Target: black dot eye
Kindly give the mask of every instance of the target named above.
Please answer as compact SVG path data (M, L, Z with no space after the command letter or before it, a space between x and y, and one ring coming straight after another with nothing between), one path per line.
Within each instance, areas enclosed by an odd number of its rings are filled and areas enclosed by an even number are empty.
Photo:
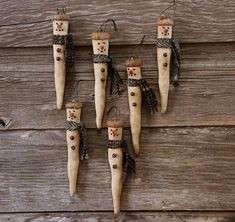
M104 41L103 44L106 44Z
M133 70L135 71L135 67Z
M55 23L58 25L58 22Z
M61 25L63 25L63 22L61 22Z
M98 42L98 45L100 45L100 42Z

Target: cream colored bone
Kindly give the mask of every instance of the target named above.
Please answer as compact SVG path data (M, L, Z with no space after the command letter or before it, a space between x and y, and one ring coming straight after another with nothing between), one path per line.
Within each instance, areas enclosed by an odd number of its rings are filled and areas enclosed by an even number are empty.
M133 148L135 155L139 155L140 151L140 142L141 122L141 112L142 96L142 92L139 86L135 87L132 87L128 86L128 96L129 102L130 118L130 122L132 138L132 142ZM127 67L127 70L128 78L135 79L141 79L141 67ZM130 70L133 70L134 75L131 76L130 74Z
M161 113L165 113L167 110L168 103L168 99L170 80L170 63L172 51L170 48L157 48L158 67L159 71L159 88L161 104ZM172 37L172 26L162 25L164 26L158 26L158 38L167 38L171 39ZM169 32L164 32L164 31L167 27L168 31Z
M66 72L65 55L65 49L64 45L53 44L54 64L54 74L55 82L56 94L57 108L60 109L61 109L63 105L63 101L65 85ZM53 34L55 35L59 35L63 36L68 35L68 28L69 22L67 21L54 20L53 23ZM61 29L58 29L57 27L57 23L61 24L62 23Z
M68 151L68 174L70 191L70 195L73 196L75 195L77 187L77 180L79 167L79 163L80 159L79 160L79 155L80 133L76 130L72 130L74 131L67 130L66 132L66 136ZM67 114L67 121L73 121L79 123L80 123L81 109L69 109L69 108L66 110Z
M120 148L111 149L110 147L108 150L108 157L111 173L111 181L113 202L114 214L119 214L120 210L121 202L121 197L123 182L122 183L123 169L123 154L121 146ZM121 140L122 138L122 127L115 128L113 127L108 127L108 134L109 140ZM110 131L113 130L118 133L118 136L113 136L117 134L114 134Z
M108 75L108 67L107 63L94 63L94 67L95 85L95 98L96 118L96 125L99 130L102 126L102 122L104 114L105 108L106 88L107 81ZM93 49L93 53L95 54L99 54L108 55L109 45L109 41L107 40L92 40ZM104 46L103 50L99 49L102 44Z

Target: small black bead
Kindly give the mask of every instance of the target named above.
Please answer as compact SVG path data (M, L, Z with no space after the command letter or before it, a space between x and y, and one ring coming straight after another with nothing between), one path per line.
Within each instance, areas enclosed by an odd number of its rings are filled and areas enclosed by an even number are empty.
M166 63L162 64L165 66L163 67L167 67L168 64Z
M167 57L167 53L164 53L163 56L166 57Z
M132 103L132 107L133 105L134 107L138 105L136 103Z
M105 72L105 68L101 68L101 72Z
M133 92L131 92L130 95L133 96L136 94Z
M117 165L115 165L117 164L113 165L113 169L117 169Z
M71 146L71 149L74 150L75 150L76 147L75 146Z
M59 61L60 61L60 57L56 57L56 60Z

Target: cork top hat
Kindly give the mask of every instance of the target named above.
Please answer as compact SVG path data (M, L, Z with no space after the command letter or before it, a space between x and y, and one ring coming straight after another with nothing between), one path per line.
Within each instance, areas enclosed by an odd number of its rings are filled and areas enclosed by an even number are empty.
M93 32L91 36L92 40L109 40L110 38L110 34L108 32L104 32L102 31L100 32Z
M67 20L69 20L69 16L65 15L54 15L53 18L53 20L69 21Z
M121 120L115 120L111 119L107 121L107 125L108 127L112 127L116 128L124 126L123 125L123 121Z
M66 104L66 108L69 109L78 109L82 108L82 103L76 102L72 101L74 102L70 102Z
M143 63L142 60L141 60L137 58L131 58L127 60L126 61L125 63L127 67L141 67Z
M167 16L166 15L161 15L158 19L157 21L157 25L160 26L167 25L172 26L174 22L173 21L172 19L167 18Z

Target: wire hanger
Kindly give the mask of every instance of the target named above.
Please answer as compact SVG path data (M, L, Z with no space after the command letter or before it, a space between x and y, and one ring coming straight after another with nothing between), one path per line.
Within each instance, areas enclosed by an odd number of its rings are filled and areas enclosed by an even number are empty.
M139 56L139 48L143 43L145 39L146 35L143 35L142 39L141 40L138 44L136 44L134 48L129 51L129 59L132 59L140 57Z
M167 15L166 11L171 10L169 9L174 8L173 18L175 16L176 6L176 0L173 0L173 4L164 9L164 10L159 14L164 15L167 17Z
M102 23L98 29L98 32L105 32L106 28L108 22L112 22L113 23L114 31L117 31L116 23L115 23L114 19L107 19L106 21Z
M120 115L120 111L117 106L112 106L108 111L106 114L106 116L110 116L110 119L115 120L117 120L119 115ZM111 114L114 109L114 113L111 115L109 114Z

